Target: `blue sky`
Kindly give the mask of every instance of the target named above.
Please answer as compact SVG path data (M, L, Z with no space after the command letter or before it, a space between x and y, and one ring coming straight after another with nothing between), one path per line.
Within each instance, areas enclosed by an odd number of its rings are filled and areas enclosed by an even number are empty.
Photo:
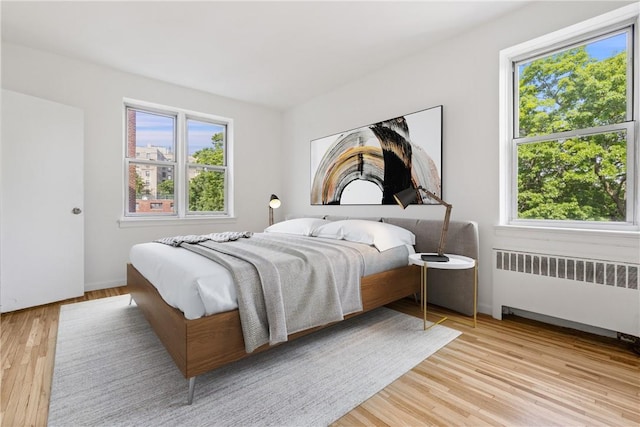
M626 33L622 33L587 45L586 49L590 56L600 60L616 55L626 49Z
M585 48L587 52L591 57L600 61L616 55L621 52L626 50L627 40L626 42L627 33L623 32L597 41L586 44ZM536 60L524 62L519 63L519 73L522 74L524 69Z
M173 143L174 138L175 122L174 118L157 114L152 114L140 111L136 111L136 145L140 147L152 146L157 147L163 147L174 150ZM188 154L190 155L203 148L212 147L211 138L213 134L224 131L224 126L193 120L187 120L188 148Z

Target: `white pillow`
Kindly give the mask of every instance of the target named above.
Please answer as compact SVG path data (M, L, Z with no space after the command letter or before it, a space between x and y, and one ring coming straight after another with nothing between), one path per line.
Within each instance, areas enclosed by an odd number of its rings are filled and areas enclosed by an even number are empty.
M415 235L408 230L391 224L365 220L342 220L333 222L317 227L313 232L311 236L327 238L339 239L373 245L380 251L384 251L398 246L407 245L411 246L415 244Z
M298 218L280 222L267 227L264 231L268 233L283 233L307 236L311 236L313 232L317 227L330 222L326 220L318 218Z

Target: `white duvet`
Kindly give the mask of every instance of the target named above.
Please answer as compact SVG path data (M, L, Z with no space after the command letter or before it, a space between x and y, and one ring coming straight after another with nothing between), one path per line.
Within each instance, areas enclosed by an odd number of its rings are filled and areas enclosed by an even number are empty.
M147 280L154 284L160 294L168 304L183 311L186 319L195 319L207 315L233 310L238 307L235 288L231 274L228 270L206 258L183 248L177 248L162 244L153 242L134 245L130 252L130 262Z

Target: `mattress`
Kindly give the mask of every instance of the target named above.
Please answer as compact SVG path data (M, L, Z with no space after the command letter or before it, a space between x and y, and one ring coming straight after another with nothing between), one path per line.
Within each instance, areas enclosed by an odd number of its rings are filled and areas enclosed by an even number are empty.
M233 310L238 307L236 293L232 275L227 269L205 257L185 249L154 242L135 244L130 251L130 262L157 290L167 304L182 311L186 319L194 319L222 312ZM414 252L413 247L404 245L380 252L372 246L347 241L309 237L309 239L317 239L334 244L356 247L364 256L364 276L408 265L408 255Z

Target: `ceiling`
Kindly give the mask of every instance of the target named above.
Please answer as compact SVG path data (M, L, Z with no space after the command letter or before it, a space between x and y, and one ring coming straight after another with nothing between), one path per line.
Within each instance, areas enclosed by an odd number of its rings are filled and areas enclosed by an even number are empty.
M297 105L462 32L523 6L527 2L517 1L402 1L254 1L158 1L103 1L31 2L3 0L1 4L2 40L104 65L128 72L228 97L281 109Z

